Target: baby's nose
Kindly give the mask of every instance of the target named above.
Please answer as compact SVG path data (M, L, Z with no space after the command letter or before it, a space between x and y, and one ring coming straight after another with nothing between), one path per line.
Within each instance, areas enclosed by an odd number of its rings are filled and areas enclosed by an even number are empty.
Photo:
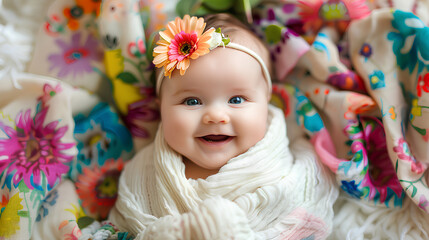
M221 123L225 124L230 122L230 118L226 111L221 108L217 107L210 107L205 113L203 117L203 123L208 124L214 124Z

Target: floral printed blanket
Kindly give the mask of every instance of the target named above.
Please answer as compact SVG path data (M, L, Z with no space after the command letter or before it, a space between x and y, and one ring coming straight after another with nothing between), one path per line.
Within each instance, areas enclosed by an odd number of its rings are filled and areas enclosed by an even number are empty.
M269 46L275 67L272 103L283 109L288 124L299 128L288 127L288 137L292 139L298 134L307 134L322 162L330 169L344 195L363 204L381 209L419 208L422 218L428 219L429 207L428 167L429 159L429 23L429 1L378 1L374 0L314 1L219 1L218 5L210 5L210 1L193 1L141 0L49 0L30 52L24 48L14 54L7 50L14 44L28 43L28 39L4 24L13 14L4 10L0 15L0 62L0 239L129 239L133 237L105 221L116 198L118 178L125 164L140 149L152 141L159 121L159 114L155 100L152 52L154 37L166 22L183 13L235 12L250 23L255 31ZM26 51L30 58L26 60L21 53ZM333 234L333 238L342 239L347 237ZM429 234L429 229L419 230Z

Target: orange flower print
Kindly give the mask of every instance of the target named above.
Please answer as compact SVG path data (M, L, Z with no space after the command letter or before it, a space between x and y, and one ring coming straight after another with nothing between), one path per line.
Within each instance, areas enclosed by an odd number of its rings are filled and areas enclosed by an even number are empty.
M100 219L104 219L107 218L109 212L116 202L119 177L124 165L123 159L113 160L115 159L110 159L101 167L93 168L95 169L83 168L83 174L79 175L76 185L78 195L82 201L82 205L91 215Z
M76 0L76 5L82 8L84 13L87 14L95 13L96 16L98 16L100 12L100 8L101 0Z
M70 8L68 7L67 7L63 9L63 13L67 20L67 25L71 31L72 29L73 31L78 29L80 25L79 23L79 19L82 17L84 12L83 11L82 7L78 6L74 6Z

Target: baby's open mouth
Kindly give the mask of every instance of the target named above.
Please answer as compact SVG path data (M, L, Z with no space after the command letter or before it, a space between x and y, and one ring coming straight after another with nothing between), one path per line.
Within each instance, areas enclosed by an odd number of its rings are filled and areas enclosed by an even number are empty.
M199 137L203 140L209 142L221 142L226 141L232 138L231 136L225 135L205 135L207 136Z

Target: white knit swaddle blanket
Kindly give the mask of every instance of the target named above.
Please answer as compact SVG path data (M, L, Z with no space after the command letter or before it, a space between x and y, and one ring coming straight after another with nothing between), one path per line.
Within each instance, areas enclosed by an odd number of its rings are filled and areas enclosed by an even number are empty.
M161 129L159 129L154 143L139 152L125 168L120 179L118 200L108 219L122 230L131 232L138 239L302 239L308 237L315 239L324 239L331 231L333 215L332 206L338 194L337 190L330 176L319 163L310 143L303 139L297 139L289 143L286 133L286 126L282 111L270 106L268 130L264 138L246 152L230 160L218 173L207 178L195 180L186 178L182 157L166 145Z

